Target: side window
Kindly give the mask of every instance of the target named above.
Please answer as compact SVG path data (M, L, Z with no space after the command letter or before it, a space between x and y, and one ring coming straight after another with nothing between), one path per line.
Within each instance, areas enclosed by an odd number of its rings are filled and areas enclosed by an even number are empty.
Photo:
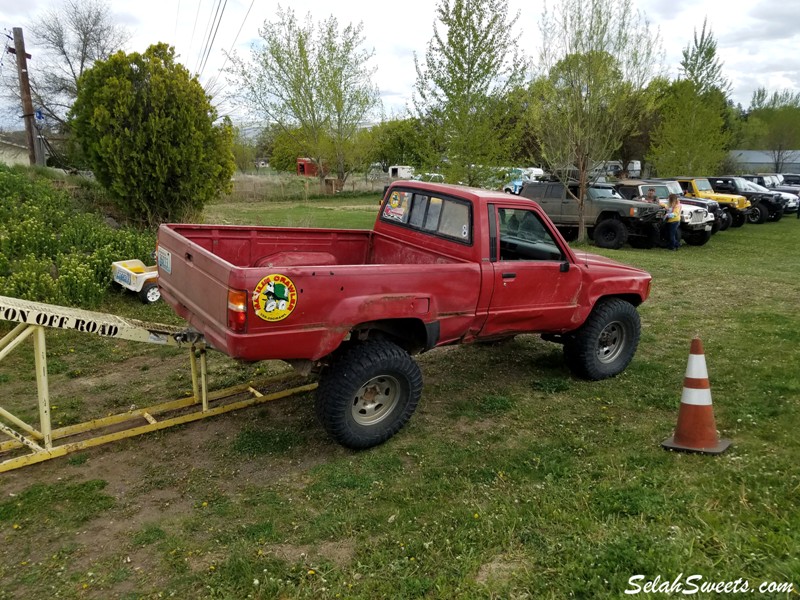
M535 200L541 199L544 195L544 192L547 186L538 184L528 186L529 192L525 196L529 198Z
M639 189L637 187L627 186L620 186L618 189L619 193L626 199L634 199L640 195Z
M499 256L501 261L517 260L536 261L558 261L566 259L553 237L538 215L533 211L521 209L508 209L498 208L498 215L500 246L500 252Z
M554 199L564 199L564 189L563 185L559 184L549 184L547 188L546 197Z

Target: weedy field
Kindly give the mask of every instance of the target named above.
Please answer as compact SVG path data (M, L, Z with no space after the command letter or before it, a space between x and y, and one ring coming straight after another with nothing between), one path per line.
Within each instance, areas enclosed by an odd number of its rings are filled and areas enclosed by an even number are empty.
M758 597L795 597L800 583L800 440L800 221L788 217L779 222L728 230L700 248L684 247L676 254L660 250L595 251L652 272L652 297L640 309L644 332L634 362L620 377L596 383L573 379L563 364L560 347L527 335L497 346L450 347L419 356L426 381L421 404L408 426L386 444L366 452L352 452L332 443L314 420L311 394L120 442L0 475L0 597L117 598L618 598L637 574L648 580L701 575L706 582L745 580L755 589L763 582L794 582L795 593L754 595ZM159 347L120 343L68 332L49 332L48 336L54 416L61 424L186 395L191 387L185 353ZM665 452L659 445L674 429L690 343L695 334L704 342L718 429L734 443L726 454L714 457ZM207 207L206 222L369 227L375 215L377 195L280 203L228 202ZM32 352L25 346L0 364L3 404L36 417ZM222 387L285 369L280 363L242 365L212 354L211 386ZM178 322L166 306L143 307L133 296L117 294L100 309L154 321Z

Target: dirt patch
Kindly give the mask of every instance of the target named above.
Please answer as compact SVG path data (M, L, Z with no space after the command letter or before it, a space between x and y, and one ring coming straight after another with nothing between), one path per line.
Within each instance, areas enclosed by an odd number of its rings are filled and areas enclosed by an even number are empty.
M306 545L278 544L265 546L265 552L283 561L291 563L302 562L312 568L317 562L327 561L341 568L345 568L351 563L355 553L355 542L351 540L336 540L338 541L324 542L316 546Z
M475 579L477 583L485 585L493 583L505 582L509 580L519 571L524 569L524 565L521 561L513 559L505 555L498 555L491 561L482 565L479 570Z

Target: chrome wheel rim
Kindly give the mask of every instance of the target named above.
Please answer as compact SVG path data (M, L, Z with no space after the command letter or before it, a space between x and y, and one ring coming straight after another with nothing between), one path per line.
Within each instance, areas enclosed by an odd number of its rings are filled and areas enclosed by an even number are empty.
M351 408L351 414L354 421L358 424L364 426L369 426L377 424L389 415L398 403L401 393L401 387L399 381L394 377L387 375L379 375L366 382L355 394Z
M605 326L600 333L596 352L598 360L602 363L606 364L614 362L621 354L626 345L627 337L626 329L622 323L618 321L614 321Z
M148 302L152 303L157 302L160 298L160 291L157 287L153 287L148 289L146 293L146 297Z

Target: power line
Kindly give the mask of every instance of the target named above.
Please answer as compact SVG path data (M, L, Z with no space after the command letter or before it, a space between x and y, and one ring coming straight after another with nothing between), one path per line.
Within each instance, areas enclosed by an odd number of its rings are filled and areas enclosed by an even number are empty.
M227 63L230 55L235 45L252 8L254 4L255 0L251 0L251 3L236 35L233 42L225 56L225 60L214 78L214 79L210 86L213 86L216 82L220 74L223 70Z
M175 26L173 35L173 39L175 39L177 35L177 29L179 17L180 9L180 0L178 0L177 7L175 23Z
M219 18L216 24L216 28L214 31L213 36L209 45L208 46L205 59L200 69L200 75L202 75L206 65L215 41L217 33L219 29L227 4L227 0L225 0L225 4L223 5L220 13Z
M207 47L211 31L213 28L213 22L215 22L221 4L221 0L216 0L216 13L213 4L211 10L204 35L203 36L204 41L201 47L195 69L195 73L199 73L200 66Z
M194 23L190 41L189 49L187 52L187 57L188 59L188 55L191 51L192 46L199 14L201 5L201 3L199 0L197 4L196 17Z

